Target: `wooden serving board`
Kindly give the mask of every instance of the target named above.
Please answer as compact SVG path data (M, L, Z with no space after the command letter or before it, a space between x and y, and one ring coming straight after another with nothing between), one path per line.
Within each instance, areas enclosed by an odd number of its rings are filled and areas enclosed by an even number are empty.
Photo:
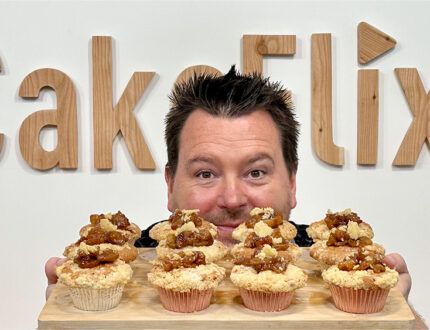
M308 285L296 291L291 305L285 311L265 313L252 311L244 307L238 290L229 279L232 264L230 260L224 260L218 263L227 269L227 276L214 293L210 307L200 312L185 314L167 311L162 307L156 290L148 283L147 272L152 268L148 261L156 258L155 249L141 249L138 259L131 264L134 270L133 281L126 286L119 306L108 311L98 312L82 311L74 307L66 287L58 284L41 312L38 322L40 329L143 329L281 329L287 328L302 329L319 329L323 328L338 329L352 328L369 329L406 329L414 327L414 315L399 290L395 288L391 290L383 311L373 314L362 315L342 312L334 306L328 287L323 281L315 261L309 257L309 248L303 248L303 256L296 264L308 273Z

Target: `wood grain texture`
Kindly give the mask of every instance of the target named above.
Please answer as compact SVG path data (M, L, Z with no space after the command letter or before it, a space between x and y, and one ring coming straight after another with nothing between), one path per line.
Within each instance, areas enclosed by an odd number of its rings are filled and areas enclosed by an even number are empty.
M188 81L196 75L198 76L201 75L210 75L219 76L223 74L217 69L213 67L206 65L194 65L196 66L191 66L182 71L178 76L175 82L175 85L183 83Z
M4 134L0 133L0 152L1 154L3 144L4 136Z
M378 155L378 132L379 110L379 70L358 70L358 100L357 141L357 163L364 165L373 165L377 163Z
M358 26L357 31L357 38L358 62L361 64L365 64L395 47L397 41L385 33L365 22L361 22Z
M247 74L256 73L262 74L263 68L263 55L294 55L296 52L296 35L243 35L243 73Z
M28 116L23 122L20 128L19 137L19 142L21 153L24 159L31 167L41 170L46 170L55 167L58 163L60 168L67 169L75 169L78 165L78 146L77 127L76 94L72 81L67 75L60 71L47 68L34 71L25 77L20 86L19 92L19 96L25 98L37 98L41 89L45 87L50 87L55 91L57 100L57 110L44 110L38 111ZM39 140L40 131L47 126L55 126L57 130L58 142L55 150L49 151L44 150L40 145Z
M430 143L430 93L426 93L423 84L416 68L396 68L395 72L409 105L409 107L414 117L414 118L399 148L393 163L396 166L410 166L415 165L426 138L428 143Z
M121 133L124 138L126 145L135 165L139 169L151 170L155 169L155 164L133 112L135 106L153 77L155 72L135 72L132 76L119 100L117 105L113 108L111 36L93 36L92 41L93 84L93 116L94 138L94 167L98 169L112 169L112 145L116 136Z
M311 41L312 101L312 145L315 152L320 159L329 164L339 166L344 165L344 149L333 144L332 123L332 66L331 43L331 34L312 34Z
M104 312L87 312L76 309L73 305L66 287L57 285L38 318L39 329L90 329L222 329L347 329L411 329L414 323L414 316L405 300L397 288L391 290L383 311L374 314L362 315L343 312L335 308L328 287L323 282L316 262L309 257L309 248L302 248L304 253L297 265L306 271L308 278L307 286L296 291L291 305L284 311L272 313L253 312L244 307L238 290L229 279L232 264L229 258L218 263L227 269L227 277L216 290L212 299L212 304L205 310L195 313L185 314L169 312L162 307L156 290L147 282L147 272L152 268L148 261L155 258L155 251L151 249L141 249L138 259L131 264L134 271L132 282L125 287L124 294L118 307Z

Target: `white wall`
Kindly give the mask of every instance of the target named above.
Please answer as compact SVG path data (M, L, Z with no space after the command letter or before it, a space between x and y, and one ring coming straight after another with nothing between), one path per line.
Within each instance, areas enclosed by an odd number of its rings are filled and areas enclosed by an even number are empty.
M274 57L264 60L264 73L292 89L301 128L298 181L298 205L291 218L298 223L309 223L322 218L328 208L338 210L350 207L375 228L375 241L385 245L388 252L399 251L406 259L414 281L409 301L429 320L427 277L430 271L426 239L430 229L429 214L430 155L428 147L424 146L416 166L409 168L393 168L391 164L413 117L394 73L396 67L417 67L427 91L430 84L430 39L428 35L430 6L429 2L262 2L161 2L45 2L0 2L0 58L3 70L0 74L0 130L6 137L0 157L0 253L2 264L0 275L0 328L33 328L37 326L37 317L44 303L45 276L43 270L44 263L48 257L61 254L65 245L77 239L79 228L88 221L91 213L121 210L133 221L144 227L168 216L163 171L166 155L163 138L163 119L168 107L167 95L178 74L190 65L207 64L226 72L232 63L241 68L241 38L243 34L297 34L297 54L293 57ZM157 166L155 172L143 172L135 169L123 140L114 144L114 170L101 172L93 169L91 42L92 35L111 35L114 39L114 97L117 101L134 71L155 71L156 75L136 109L135 113ZM74 171L55 169L44 172L34 170L25 163L19 150L18 137L19 128L24 118L37 110L55 108L56 100L52 91L43 91L38 101L24 100L18 97L19 85L28 73L43 67L57 68L67 74L73 81L77 92L79 148L79 169ZM394 50L365 68L380 69L380 102L379 161L375 167L358 167L356 156L356 85L357 77L356 28L361 20L375 25L399 41ZM337 168L324 164L313 153L311 145L311 117L310 43L311 33L333 33L333 102L334 142L345 149L345 167ZM55 129L49 129L40 137L45 148L53 149L57 143Z

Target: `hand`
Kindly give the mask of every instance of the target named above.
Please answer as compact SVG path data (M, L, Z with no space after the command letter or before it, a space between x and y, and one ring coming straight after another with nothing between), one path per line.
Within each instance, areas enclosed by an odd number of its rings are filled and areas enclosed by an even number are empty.
M48 285L46 289L46 299L47 301L52 291L53 290L58 278L55 271L56 267L59 266L67 260L66 258L51 257L45 264L45 273L48 281Z
M392 253L385 256L385 257L382 261L390 268L396 270L399 274L399 281L397 286L407 301L409 293L411 289L412 282L411 277L408 271L406 263L404 259L400 254L396 253Z

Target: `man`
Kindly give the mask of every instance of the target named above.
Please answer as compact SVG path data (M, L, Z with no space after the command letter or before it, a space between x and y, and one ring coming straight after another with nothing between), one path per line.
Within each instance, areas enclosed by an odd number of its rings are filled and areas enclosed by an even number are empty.
M168 161L165 170L165 178L168 189L168 209L172 212L176 209L199 209L201 216L218 226L220 240L229 245L233 245L231 234L234 228L247 219L250 211L255 207L271 207L283 214L285 219L289 219L290 212L296 205L296 187L298 124L294 117L290 97L277 83L272 83L258 75L249 76L239 75L233 67L226 75L218 77L202 75L182 84L176 85L171 96L172 107L167 115L165 136L167 145ZM403 258L397 254L391 254L384 259L388 266L396 268L400 273L399 287L406 299L412 284ZM49 285L56 282L55 265L62 260L58 258L50 258L45 267ZM137 243L137 246L148 246L153 243L147 236L148 229ZM299 227L299 244L308 240L303 230L305 226Z

